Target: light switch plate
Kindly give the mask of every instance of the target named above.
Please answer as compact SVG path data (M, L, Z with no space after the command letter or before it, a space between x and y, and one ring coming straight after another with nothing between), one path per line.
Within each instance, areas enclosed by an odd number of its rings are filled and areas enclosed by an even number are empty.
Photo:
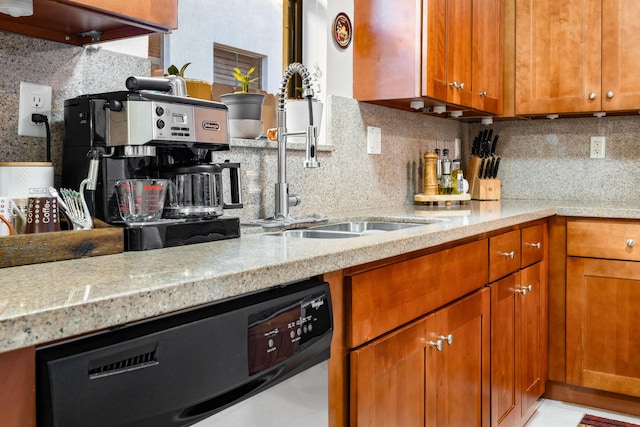
M46 138L46 128L44 123L34 123L31 119L31 114L36 113L46 115L51 122L51 108L52 90L51 86L37 84L25 82L20 82L20 94L18 124L18 134L24 136L29 136Z
M381 128L377 127L368 126L367 131L367 154L381 154Z

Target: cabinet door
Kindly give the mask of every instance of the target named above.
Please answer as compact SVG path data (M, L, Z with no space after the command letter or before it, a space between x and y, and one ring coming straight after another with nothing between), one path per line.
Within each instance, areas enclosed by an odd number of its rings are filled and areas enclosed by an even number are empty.
M519 310L519 326L520 348L519 352L521 379L521 417L526 419L536 410L537 400L543 395L545 379L544 374L547 361L546 338L545 328L546 324L546 312L541 308L546 299L545 281L541 274L541 264L537 263L521 271L521 288L518 296Z
M473 17L472 0L430 0L427 4L425 21L427 22L426 40L427 50L427 60L425 78L425 95L456 104L467 106L472 106L471 77L471 53L472 21Z
M425 370L426 366L425 343L425 320L420 320L384 338L371 343L358 350L352 352L350 357L351 367L351 391L350 395L351 415L350 426L425 426ZM427 348L427 353L437 350ZM435 322L433 315L429 321ZM431 380L435 385L435 377Z
M502 0L474 0L473 5L472 69L472 78L471 87L473 108L498 115L502 113L503 65L503 17Z
M601 111L601 0L564 1L550 0L516 0L516 61L515 76L516 96L515 107L517 115Z
M353 95L355 99L363 101L383 100L418 97L421 92L421 66L422 0L354 0L354 47L353 56L354 68Z
M519 358L518 335L520 331L518 304L520 294L515 291L520 288L520 272L517 272L491 285L491 297L492 301L491 314L491 323L492 351L491 356L492 374L491 390L492 394L491 409L492 407L491 425L495 427L500 426L516 426L520 418L520 405L521 395L519 391L521 386L521 379L519 375Z
M567 257L567 284L566 363L566 383L634 396L640 396L640 336L637 332L637 321L640 316L640 263L636 262Z
M436 414L430 412L432 406L427 405L426 419L429 425L446 426L488 426L490 422L490 291L486 288L452 305L437 312L437 331L427 330L427 334L434 334L445 337L442 351L432 352L437 358L437 391Z
M640 32L640 3L636 0L608 0L603 2L602 29L602 109L608 111L638 109L640 105L640 75L637 71L640 66L640 45L637 40L637 36Z

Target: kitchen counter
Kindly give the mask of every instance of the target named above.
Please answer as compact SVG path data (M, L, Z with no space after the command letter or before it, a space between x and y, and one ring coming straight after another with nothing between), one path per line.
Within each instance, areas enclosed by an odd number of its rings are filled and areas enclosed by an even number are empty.
M82 259L0 269L0 353L73 336L243 294L329 272L442 244L521 223L555 215L640 219L640 208L617 207L607 203L512 200L498 202L473 202L449 208L444 207L412 206L396 209L360 210L333 215L330 220L358 219L418 222L426 225L391 232L346 239L307 239L266 236L254 229L244 229L241 238L223 241L141 252L132 252Z

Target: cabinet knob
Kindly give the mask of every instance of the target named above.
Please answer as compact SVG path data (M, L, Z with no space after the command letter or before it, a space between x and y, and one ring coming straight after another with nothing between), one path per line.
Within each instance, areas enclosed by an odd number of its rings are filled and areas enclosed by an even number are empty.
M635 243L633 239L628 239L626 242L627 247L631 248L633 247Z
M434 347L438 350L436 351L442 351L443 346L442 345L442 341L443 340L439 339L436 341L429 341L429 343L428 343L430 347Z
M459 85L457 81L452 81L454 82L449 83L450 86L457 89L458 87L459 89Z
M614 94L612 91L608 91L606 94L606 97L609 99L613 98Z
M464 86L465 86L463 82L459 84L459 88L462 90L464 90Z
M528 295L526 294L532 292L532 285L527 285L529 286L523 286L522 288L518 289L516 289L516 291L524 296Z
M515 252L513 251L509 252L498 252L499 255L502 255L508 258L513 259L515 258Z
M483 97L486 97L487 96L487 92L486 90L479 93L479 95Z
M592 93L589 93L589 99L592 100L596 99L596 94L594 92L590 92Z
M536 248L534 249L539 249L541 248L541 244L540 242L534 243L525 242L525 245L531 247Z
M454 344L453 343L453 336L452 334L448 334L447 336L442 335L439 337L439 341L445 341L450 345Z

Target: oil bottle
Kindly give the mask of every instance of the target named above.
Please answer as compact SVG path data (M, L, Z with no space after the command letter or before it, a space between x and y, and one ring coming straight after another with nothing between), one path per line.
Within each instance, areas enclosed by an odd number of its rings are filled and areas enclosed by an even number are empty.
M451 162L449 158L449 152L448 148L443 148L442 169L442 175L440 181L439 190L439 194L444 195L449 195L453 193L453 184L451 178Z
M464 194L464 179L463 172L460 167L460 161L455 159L452 163L451 178L453 190L453 194Z

